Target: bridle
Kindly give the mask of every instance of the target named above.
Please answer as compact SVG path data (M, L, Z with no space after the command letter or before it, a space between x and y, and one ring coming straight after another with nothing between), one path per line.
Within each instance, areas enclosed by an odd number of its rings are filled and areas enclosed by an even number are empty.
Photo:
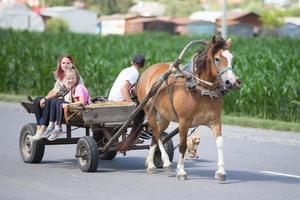
M191 59L189 68L189 72L182 73L185 77L189 76L186 74L190 73L190 75L197 84L195 87L196 91L200 93L203 96L209 96L211 99L216 98L223 96L227 94L227 90L223 87L222 82L223 84L222 78L221 78L223 74L232 69L231 65L224 68L222 68L218 67L218 66L214 58L213 57L213 62L214 66L216 69L217 73L217 77L215 81L214 82L210 82L199 78L199 77L196 71L197 71L195 66L194 61L195 56L199 56L196 53Z

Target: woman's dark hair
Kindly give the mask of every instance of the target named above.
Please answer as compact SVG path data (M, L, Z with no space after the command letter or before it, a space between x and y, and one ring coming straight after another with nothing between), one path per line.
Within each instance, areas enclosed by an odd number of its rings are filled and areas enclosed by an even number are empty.
M58 59L56 69L54 73L56 81L57 80L61 80L59 81L63 80L64 75L64 71L61 68L61 60L64 58L68 58L74 66L74 60L72 56L70 55L63 55Z

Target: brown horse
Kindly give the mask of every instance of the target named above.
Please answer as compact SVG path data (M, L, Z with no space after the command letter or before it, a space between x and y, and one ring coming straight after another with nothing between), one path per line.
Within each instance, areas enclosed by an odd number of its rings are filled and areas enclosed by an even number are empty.
M189 128L201 125L206 125L210 127L215 137L218 154L218 162L215 177L220 180L225 180L226 174L224 167L223 154L223 140L221 132L221 112L223 100L222 96L223 92L233 88L239 88L240 81L232 71L231 64L233 56L229 51L231 44L231 40L226 41L222 38L213 37L211 41L206 45L204 49L198 52L192 57L189 68L192 78L196 84L191 88L187 90L187 76L181 76L175 73L171 74L155 95L151 98L143 108L146 114L153 136L152 142L149 149L149 153L146 159L147 173L155 173L156 169L153 160L156 147L158 146L160 150L164 168L171 168L171 163L161 141L160 135L169 125L170 121L179 123L180 144L179 149L180 153L177 168L177 177L181 180L185 180L187 176L184 166L184 157L187 146L187 133ZM153 85L168 69L171 64L165 63L160 63L151 66L142 74L138 82L137 89L137 95L140 102L143 100Z

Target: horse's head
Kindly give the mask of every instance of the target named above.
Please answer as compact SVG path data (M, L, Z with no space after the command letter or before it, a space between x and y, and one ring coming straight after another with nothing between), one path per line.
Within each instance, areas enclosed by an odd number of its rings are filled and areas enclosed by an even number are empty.
M239 89L241 82L239 78L234 74L232 66L232 62L233 56L229 50L232 43L230 39L226 41L221 37L216 37L214 36L211 41L207 44L205 48L194 55L192 59L193 66L193 71L198 73L199 77L207 79L209 81L213 81L218 79L220 86L221 91L225 93L231 89Z
M239 78L234 74L232 66L232 62L233 56L229 50L232 44L231 38L226 41L222 38L221 37L219 38L213 37L211 42L212 48L212 52L211 56L212 56L213 63L217 72L217 75L221 81L221 88L227 91L230 89L239 89L240 87L241 82Z

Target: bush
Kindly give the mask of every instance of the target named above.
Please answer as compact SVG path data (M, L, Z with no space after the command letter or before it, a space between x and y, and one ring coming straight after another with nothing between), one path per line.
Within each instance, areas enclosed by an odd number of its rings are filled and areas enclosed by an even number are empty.
M283 25L284 20L283 19L283 13L281 11L277 10L264 10L266 11L262 12L261 17L263 24L264 28L271 30L273 30Z
M69 29L68 21L67 23L64 19L60 18L51 18L46 21L46 26L45 31L50 32L58 33L61 32L67 32Z

